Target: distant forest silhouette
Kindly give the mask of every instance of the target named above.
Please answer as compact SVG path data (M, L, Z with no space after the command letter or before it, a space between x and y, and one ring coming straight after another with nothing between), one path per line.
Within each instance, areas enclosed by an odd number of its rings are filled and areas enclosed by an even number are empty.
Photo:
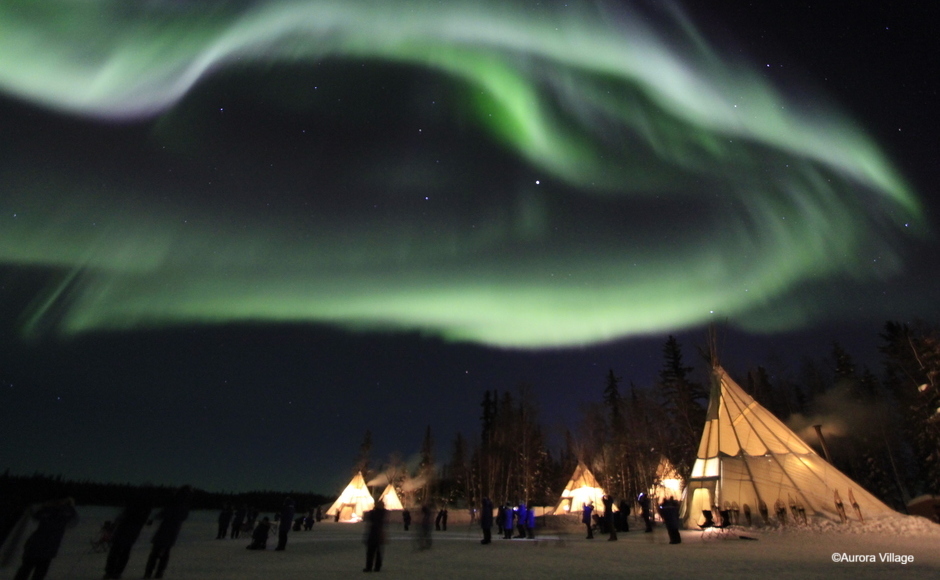
M23 504L33 504L55 498L72 497L78 505L125 506L143 490L147 492L155 505L159 506L168 504L179 486L157 485L136 485L129 483L107 483L66 479L59 475L55 476L37 473L29 476L11 475L8 471L0 476L0 495L6 503L12 501ZM307 509L318 505L329 504L334 498L317 494L292 491L259 490L240 493L215 492L195 488L192 501L192 509L219 509L226 503L245 503L263 512L279 510L286 496L293 498L296 504Z

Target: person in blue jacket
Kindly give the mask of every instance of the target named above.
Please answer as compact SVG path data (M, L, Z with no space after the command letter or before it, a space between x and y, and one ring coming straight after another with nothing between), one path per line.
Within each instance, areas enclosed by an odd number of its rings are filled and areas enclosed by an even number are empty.
M536 525L536 520L534 506L534 502L529 502L526 512L525 528L528 539L534 539L534 532Z
M593 523L592 518L593 511L594 507L592 501L587 504L583 504L582 519L582 523L586 524L587 531L587 535L586 539L594 539L592 528Z
M15 576L15 580L28 580L31 576L33 580L42 580L46 575L53 559L58 553L66 528L74 526L79 521L72 497L44 503L31 513L32 518L38 521L38 527L30 536L25 543L22 563Z
M514 511L507 503L504 507L504 517L503 521L504 539L512 539Z
M481 540L481 544L487 544L491 543L491 530L493 523L493 505L491 501L488 497L484 497L482 501L480 518L480 522L483 533L483 540Z
M516 524L518 532L515 538L526 538L526 531L525 527L527 515L526 507L524 502L520 502L517 508L515 508L516 512Z

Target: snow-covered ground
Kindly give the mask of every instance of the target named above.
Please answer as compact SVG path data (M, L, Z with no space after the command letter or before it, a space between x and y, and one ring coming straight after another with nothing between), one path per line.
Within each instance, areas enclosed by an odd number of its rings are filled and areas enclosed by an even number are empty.
M540 530L536 541L494 539L490 546L480 546L481 531L468 523L465 514L452 512L447 532L435 532L431 551L413 551L414 532L403 532L400 523L390 523L383 576L397 578L436 579L554 579L628 577L764 577L768 579L820 577L835 578L940 578L940 527L921 518L900 516L847 526L817 524L798 528L746 530L703 540L701 532L683 531L683 544L669 546L663 526L646 535L635 525L615 543L599 535L592 541L585 540L582 526L549 516L550 528ZM365 525L321 522L311 531L291 532L287 551L274 553L272 540L266 553L246 550L249 538L216 540L216 512L193 512L172 552L165 579L278 579L342 578L362 574L365 550L361 542ZM47 580L89 580L102 578L106 554L90 553L90 541L103 521L116 516L114 508L78 507L82 521L67 533L60 555L54 560ZM153 529L145 528L123 578L141 578ZM833 555L873 556L876 562L833 562ZM0 579L12 579L19 561L18 557L9 567L0 570ZM881 561L884 554L894 554L894 561ZM753 541L739 539L739 534L757 539Z

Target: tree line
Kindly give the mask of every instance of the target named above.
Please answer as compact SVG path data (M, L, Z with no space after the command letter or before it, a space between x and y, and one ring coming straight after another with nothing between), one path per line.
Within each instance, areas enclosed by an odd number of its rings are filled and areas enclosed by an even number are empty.
M4 505L20 506L39 503L53 498L72 497L77 504L121 507L127 505L143 492L157 506L168 505L177 490L178 486L156 485L139 485L128 483L106 483L87 480L72 480L59 475L36 473L29 475L14 475L7 471L0 476L0 496ZM277 512L282 506L285 496L290 495L297 505L314 507L332 501L329 497L319 494L306 492L259 490L240 493L216 492L194 488L191 503L192 509L219 509L226 504L246 504L263 512Z
M663 344L661 369L652 384L639 386L622 380L612 368L598 380L598 398L583 405L578 425L568 428L553 449L538 415L537 389L525 382L512 391L485 390L480 406L480 431L469 439L459 432L452 441L447 462L436 463L431 427L427 427L418 466L411 469L397 457L377 470L370 469L371 434L367 433L356 469L363 472L367 480L381 473L407 502L474 506L485 496L498 503L532 502L537 505L555 505L579 461L587 465L607 492L619 498L634 498L657 482L659 464L665 457L684 479L691 474L703 428L711 385L710 366L716 362L714 349L698 347L699 365L687 364L680 341L670 335ZM825 357L804 359L795 371L773 373L761 365L732 376L748 393L796 431L823 456L820 442L805 428L810 420L822 420L834 466L902 513L906 502L922 493L940 493L940 330L925 325L887 322L880 334L881 368L858 365L837 341Z

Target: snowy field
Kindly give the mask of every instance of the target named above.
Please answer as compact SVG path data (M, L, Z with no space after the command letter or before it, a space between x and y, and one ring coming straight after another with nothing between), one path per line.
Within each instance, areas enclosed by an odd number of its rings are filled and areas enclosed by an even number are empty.
M775 580L786 578L940 578L940 527L921 518L900 516L862 524L805 526L801 528L745 530L703 540L701 532L683 531L682 545L668 545L665 530L660 524L652 534L643 534L634 520L629 533L621 533L616 543L599 534L594 541L585 540L582 527L549 516L550 527L541 529L536 540L504 540L496 537L490 546L480 546L481 530L453 511L447 532L434 532L431 551L413 551L414 532L404 532L400 523L390 523L382 577L425 579L553 579L631 577L769 577ZM171 556L165 579L271 579L284 580L360 576L364 565L363 524L318 523L311 532L291 532L286 552L274 552L275 537L266 553L246 550L249 538L215 540L217 512L193 512ZM78 507L81 523L68 531L60 554L53 562L47 580L89 580L102 578L106 554L90 552L90 541L103 521L116 516L114 508ZM123 578L141 578L154 528L145 528ZM913 562L833 562L833 554L874 556L879 561L882 554L895 554L898 560L913 556ZM0 579L12 579L19 562L19 551L13 563L0 571ZM758 539L754 541L740 540L739 534Z

